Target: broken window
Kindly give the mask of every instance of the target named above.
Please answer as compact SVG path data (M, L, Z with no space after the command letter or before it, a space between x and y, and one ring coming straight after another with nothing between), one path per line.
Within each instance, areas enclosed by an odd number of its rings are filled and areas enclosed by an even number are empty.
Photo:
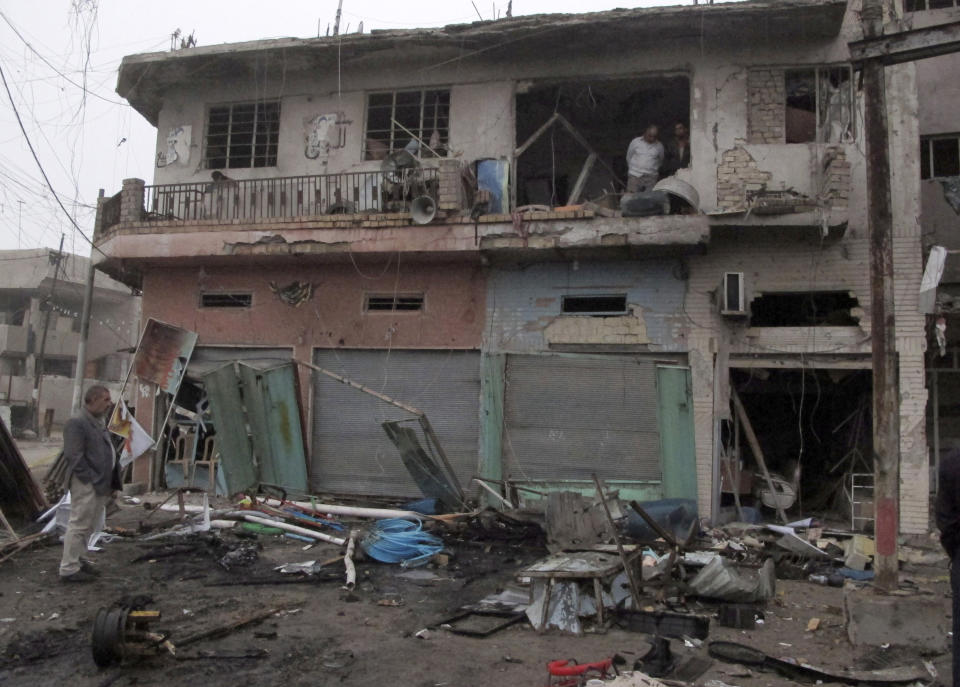
M209 108L204 145L204 166L208 169L266 167L276 166L279 134L280 106L279 100L257 103L247 103L213 106Z
M515 164L517 205L539 204L555 206L590 199L603 205L612 199L609 194L621 189L616 180L625 183L627 178L626 152L631 141L642 134L648 125L653 124L659 127L659 139L669 155L673 147L676 124L689 125L691 93L689 77L685 76L648 76L638 75L630 78L528 83L519 84L516 99L516 147L522 146L539 131L540 135L526 148ZM576 133L572 133L565 125L556 125L540 130L556 113L560 114ZM696 153L693 149L692 158L695 164ZM589 157L591 149L597 158ZM619 203L608 207L619 209Z
M381 160L394 151L405 150L421 157L433 157L434 153L444 156L448 145L450 94L449 89L437 90L396 91L384 93L370 93L367 98L366 132L364 150L364 160ZM429 146L429 150L421 146L420 142Z
M627 310L626 299L626 294L611 295L567 296L562 296L562 312L567 313L585 315L616 315L625 314Z
M960 176L960 134L921 137L921 178L926 179L956 176Z
M210 308L249 308L252 304L252 294L246 293L205 293L201 295L201 307Z
M853 313L853 309L859 306L858 300L846 292L834 292L774 293L764 294L751 301L751 326L756 327L853 326L859 325L859 317Z
M842 143L851 141L853 136L853 108L854 96L852 74L849 65L787 70L785 74L785 143L805 143L809 142Z
M417 311L423 309L424 299L424 295L422 294L366 294L365 310L370 311Z
M952 8L956 6L960 6L960 0L905 0L904 7L905 11L910 12L928 10Z

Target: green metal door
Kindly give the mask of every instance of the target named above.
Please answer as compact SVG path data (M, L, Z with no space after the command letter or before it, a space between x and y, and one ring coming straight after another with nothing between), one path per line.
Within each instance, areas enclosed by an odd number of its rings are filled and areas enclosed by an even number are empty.
M686 367L657 366L658 420L661 448L663 498L697 498L697 487L693 411L690 370Z

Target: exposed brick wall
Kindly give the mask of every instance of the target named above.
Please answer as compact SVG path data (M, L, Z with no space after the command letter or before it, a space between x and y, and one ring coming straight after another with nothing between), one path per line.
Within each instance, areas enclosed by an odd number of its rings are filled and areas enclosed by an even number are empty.
M120 222L123 223L138 222L143 218L145 191L145 183L142 179L133 178L123 180L122 184L121 199Z
M839 146L834 146L827 149L826 158L827 162L824 171L822 194L823 199L833 208L847 208L851 187L851 163L847 160L844 148Z
M439 190L438 207L442 210L460 210L463 205L461 195L461 164L459 159L441 159L439 165Z
M748 108L747 128L748 143L768 143L773 144L785 142L785 83L783 70L775 69L752 69L748 71L747 82Z
M721 162L717 169L717 206L724 209L746 208L746 193L759 191L772 179L772 174L758 169L757 163L749 153L741 146L722 152Z

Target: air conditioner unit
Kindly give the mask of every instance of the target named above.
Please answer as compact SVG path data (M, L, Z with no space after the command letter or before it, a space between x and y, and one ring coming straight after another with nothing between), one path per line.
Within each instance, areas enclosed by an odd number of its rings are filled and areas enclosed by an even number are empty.
M723 276L720 304L720 311L721 315L742 317L747 315L746 306L744 273L740 272L726 272Z

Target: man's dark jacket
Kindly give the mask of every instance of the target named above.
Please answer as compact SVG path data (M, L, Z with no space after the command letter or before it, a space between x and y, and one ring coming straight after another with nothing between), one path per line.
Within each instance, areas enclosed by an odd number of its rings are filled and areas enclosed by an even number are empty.
M110 435L103 423L96 418L86 409L82 409L78 415L72 418L65 424L63 432L64 444L64 457L68 467L66 481L68 485L71 476L76 476L80 481L92 485L97 495L103 496L110 493L113 479L115 455L110 439Z
M941 543L952 560L960 545L960 449L954 449L941 459L939 470L939 480L936 507L936 523L941 532Z

